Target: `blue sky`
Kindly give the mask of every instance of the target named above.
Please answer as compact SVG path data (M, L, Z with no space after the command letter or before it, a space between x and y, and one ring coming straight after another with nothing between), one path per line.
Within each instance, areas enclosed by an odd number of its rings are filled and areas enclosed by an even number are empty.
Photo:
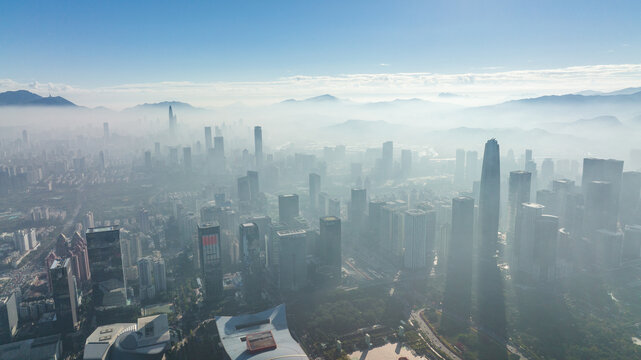
M432 73L447 74L564 68L572 66L641 63L641 1L293 1L147 1L22 1L0 1L0 79L9 79L20 84L32 82L67 84L84 88L97 88L136 83L179 82L230 82L269 81L297 75L316 76L335 76L349 74L404 73Z

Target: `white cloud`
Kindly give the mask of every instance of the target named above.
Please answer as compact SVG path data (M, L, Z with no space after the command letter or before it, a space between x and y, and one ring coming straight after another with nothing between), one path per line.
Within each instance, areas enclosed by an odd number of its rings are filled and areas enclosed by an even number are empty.
M301 75L286 77L271 81L243 82L165 82L125 84L114 86L91 88L78 87L73 85L35 82L21 83L8 79L0 79L0 91L26 89L45 96L49 94L63 96L81 105L90 106L105 106L118 109L142 103L169 100L185 101L201 107L212 107L240 102L251 105L268 104L291 98L299 99L327 93L356 101L376 101L415 97L438 100L438 93L456 93L462 96L448 100L470 105L489 104L516 98L568 93L587 90L609 91L628 87L641 86L641 64L581 66L552 69L468 73L460 74L408 73L349 74L334 76L311 76Z

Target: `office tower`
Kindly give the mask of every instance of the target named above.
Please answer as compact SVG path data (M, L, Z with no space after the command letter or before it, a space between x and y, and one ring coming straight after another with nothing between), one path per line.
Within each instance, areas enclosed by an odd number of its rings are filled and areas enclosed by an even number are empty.
M534 268L533 278L543 282L555 280L556 276L557 252L559 228L559 221L557 216L549 215L541 215L535 219L535 240L533 256Z
M305 230L281 230L276 232L276 236L278 243L278 249L279 263L278 261L279 287L281 290L292 291L296 291L305 287L307 282L306 245L307 234Z
M198 240L200 267L204 285L206 299L213 300L222 298L223 292L223 273L221 257L222 253L221 250L220 235L221 231L220 226L216 221L212 223L202 224L198 224Z
M551 183L554 178L554 164L553 160L549 158L545 158L541 166L541 182L540 186L545 189L549 188Z
M321 179L320 175L313 173L309 173L309 186L310 204L310 208L313 213L316 213L318 210L318 198L320 191L321 183Z
M87 212L83 218L83 226L85 230L90 228L94 227L94 217L93 212L89 211L90 212Z
M617 221L616 220L616 214L611 211L611 196L613 189L612 183L605 181L593 181L586 184L584 210L583 234L590 238L596 230L601 229L616 230Z
M144 156L144 165L147 170L151 169L152 168L152 164L151 151L145 151Z
M94 296L97 306L121 306L125 304L127 300L127 282L124 273L120 236L120 229L116 226L106 226L102 227L89 228L86 233L86 238L91 278L94 285ZM100 290L103 284L104 292Z
M619 212L621 221L624 224L640 224L639 208L639 204L641 189L641 172L634 171L622 172L620 200L619 204L620 208Z
M547 214L557 215L556 196L553 192L547 189L541 189L536 192L536 202L540 204L545 206Z
M167 291L166 274L166 265L164 259L160 257L155 257L153 260L153 269L154 285L157 292L160 293Z
M169 155L169 160L170 164L174 166L178 165L178 148L174 147L172 147L168 150L170 150Z
M91 273L89 265L87 246L86 242L77 231L70 242L62 233L59 235L54 248L45 259L45 263L48 270L55 260L70 259L72 272L76 279L78 285L83 288L89 285L89 281L91 280ZM50 290L52 285L51 279L48 279Z
M103 125L103 137L105 141L108 141L110 137L109 124L108 122L104 122Z
M154 155L157 157L159 157L161 152L160 143L161 142L155 142L154 145Z
M237 183L238 195L240 203L243 204L243 207L247 207L251 199L250 184L248 176L242 176L237 179Z
M516 219L516 215L522 203L530 202L531 177L531 173L524 171L511 171L509 178L508 199L507 214L505 228L507 230L508 238L513 236ZM511 239L509 239L509 240L511 244Z
M16 293L12 293L7 296L0 296L0 345L9 343L16 334L19 319L18 314L18 302Z
M192 168L192 166L191 147L184 147L183 150L183 166L185 171L187 172L191 172Z
M534 254L536 243L536 220L542 216L544 206L536 203L522 203L518 209L517 213L513 246L512 250L513 254L511 267L515 274L522 273L531 275L534 271L533 252Z
M472 276L474 221L474 199L467 197L457 197L452 200L451 234L450 239L452 251L448 253L445 290L444 295L442 321L444 333L455 334L466 329L471 315Z
M224 140L223 136L215 136L214 139L214 146L215 154L217 158L224 158L225 154L224 147Z
M366 189L354 188L351 191L351 199L349 211L349 220L356 228L360 230L364 223L367 207L367 200Z
M383 201L370 201L368 205L368 224L369 236L371 236L373 245L377 246L381 246L383 236L381 232L382 218L382 209L387 203Z
M455 165L454 184L456 185L462 185L464 181L465 177L465 149L456 149L456 161Z
M172 134L175 134L176 129L177 125L177 118L173 111L171 104L169 107L169 129Z
M324 264L329 266L331 277L340 283L342 272L342 265L341 234L341 220L334 216L320 217L320 254L321 260Z
M633 225L631 226L626 226L624 232L624 236L622 250L622 262L638 260L641 256L641 225Z
M473 182L478 180L478 155L477 151L467 151L466 155L465 168L465 182L466 186L472 186Z
M208 154L209 150L213 148L212 139L212 133L211 128L210 126L206 126L204 129L205 133L205 149Z
M424 269L426 265L427 218L426 214L424 211L417 209L409 209L404 214L404 242L405 246L404 253L404 267L411 270Z
M153 276L153 266L151 257L141 257L137 262L138 275L140 294L140 300L150 299L155 297L156 291Z
M77 293L76 282L71 270L71 259L55 260L49 269L49 275L52 285L52 293L54 302L58 328L63 332L69 332L74 330L78 324Z
M401 151L401 168L402 174L404 178L411 176L412 166L412 154L411 150L407 149L405 149Z
M259 126L255 126L254 129L254 139L255 151L256 169L260 169L262 168L263 160L263 153L262 132L262 128Z
M258 195L260 190L259 183L259 175L257 171L247 171L247 175L249 187L250 197L250 201L255 202L258 200Z
M496 259L500 201L500 162L499 145L495 139L490 139L485 146L481 178L479 206L479 253L478 257L479 263L479 294L478 299L479 325L496 335L500 339L506 339L506 320L502 278ZM507 359L506 345L501 345L486 337L481 336L479 353L480 359L495 360Z
M619 198L621 190L621 186L623 166L623 161L608 159L609 160L590 158L585 158L583 162L582 191L587 200L587 193L590 187L590 183L594 181L606 181L611 183L611 188L607 200L601 204L614 220L615 224L618 218L619 202Z
M533 160L532 155L532 150L530 149L526 149L525 152L525 164Z
M388 141L383 143L382 148L382 158L381 162L383 179L386 180L392 177L393 167L393 141Z
M299 216L299 198L297 194L290 194L286 195L278 195L279 213L279 222L283 224L293 224L295 218Z
M239 225L239 243L243 283L245 299L248 303L255 303L260 300L262 289L262 273L263 268L261 260L261 251L260 234L258 226L254 223L244 223Z
M623 233L606 229L596 230L592 238L592 242L594 251L594 257L596 266L602 269L613 269L620 266L622 257Z
M437 212L434 210L426 210L427 223L426 244L426 251L427 267L429 268L433 266L437 239Z

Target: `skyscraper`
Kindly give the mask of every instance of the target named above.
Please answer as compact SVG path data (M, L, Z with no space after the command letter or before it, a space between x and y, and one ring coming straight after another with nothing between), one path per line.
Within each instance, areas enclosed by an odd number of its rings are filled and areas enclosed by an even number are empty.
M205 135L205 147L206 153L210 152L208 151L213 148L212 141L212 131L210 126L206 126L204 129Z
M110 137L109 124L108 122L104 122L103 125L103 137L105 141L108 141Z
M213 300L221 298L223 294L223 273L221 257L220 230L220 225L216 222L203 224L198 225L198 240L200 267L205 289L205 297L209 300Z
M360 188L352 188L351 191L351 200L350 204L348 217L353 226L360 231L362 226L364 225L364 220L366 215L367 205L367 196L366 189ZM329 215L335 215L334 213Z
M471 187L473 182L478 180L478 155L477 151L467 151L466 155L465 168L465 185Z
M71 259L55 260L49 269L49 277L52 283L52 289L57 321L57 325L60 331L65 332L71 332L78 326L78 315L77 310L78 302L76 282L71 270Z
M321 261L330 267L330 271L335 281L340 281L342 273L341 266L342 268L341 232L341 220L334 216L320 217L320 253Z
M622 177L620 199L620 211L619 211L621 222L624 224L639 224L640 217L639 214L639 205L641 189L641 172L633 171L629 171L627 172L623 172Z
M185 172L189 173L192 169L192 164L191 147L184 147L183 150L183 165Z
M287 195L279 195L278 199L279 209L279 222L283 224L293 224L295 218L299 216L299 198L297 194L289 194Z
M393 169L393 141L388 141L383 143L382 150L382 164L383 178L386 180L392 177Z
M558 217L551 215L540 215L535 221L535 233L536 243L534 247L533 257L534 267L534 278L542 282L554 280L556 277L557 251L558 241Z
M523 203L518 207L515 228L513 239L512 253L513 252L511 267L516 277L521 273L531 276L534 272L534 260L533 256L536 245L536 221L543 213L544 206L536 203Z
M87 230L86 237L89 263L94 290L94 297L97 306L121 306L126 304L127 298L127 283L123 268L120 235L120 229L116 226L107 226L103 227L91 228ZM103 289L110 289L103 292L100 285L102 283L108 284L108 287L103 287Z
M606 160L605 159L585 158L583 162L582 190L587 202L588 192L590 189L590 183L594 181L608 181L611 185L610 193L605 201L600 206L609 213L610 218L616 222L618 218L619 204L623 167L623 161L610 159Z
M531 173L524 171L511 171L509 177L508 200L508 204L505 228L507 231L509 241L512 242L509 238L513 236L516 219L516 214L522 203L530 202L531 178Z
M255 202L258 200L258 195L260 190L259 179L259 174L257 171L253 171L249 170L251 171L247 171L247 176L249 184L250 200L250 201Z
M7 296L0 296L0 345L9 343L16 334L19 319L18 316L18 306L16 293L12 293Z
M474 219L474 199L467 197L457 197L452 200L452 230L450 240L452 250L448 254L445 291L444 293L442 322L444 331L450 334L456 334L466 329L471 315L472 275Z
M279 287L281 290L292 291L298 291L305 287L307 282L306 245L307 234L305 230L281 230L276 233L278 244L279 263L278 261Z
M404 267L411 270L424 269L426 265L427 221L427 215L423 210L415 209L409 209L404 214L404 242L405 246L404 253Z
M256 168L260 170L262 168L263 160L263 155L262 132L262 128L259 126L255 126L254 129L254 137Z
M244 223L239 225L239 242L241 266L245 299L248 303L254 303L260 300L262 285L262 273L263 267L260 256L261 254L260 235L258 226L254 223Z
M320 193L321 181L320 175L313 173L309 173L309 186L310 204L310 208L313 213L316 213L318 210L318 197Z
M611 182L607 181L592 181L586 184L584 208L583 235L589 237L593 236L595 231L601 229L607 229L612 231L616 230L616 214L611 211L611 203L613 187Z
M151 151L145 151L144 156L144 165L147 170L151 169L152 167L152 162Z
M496 257L497 250L500 201L500 162L499 145L495 139L490 139L485 146L481 178L479 206L479 271L479 293L478 298L479 326L490 332L500 339L506 339L506 324L505 303L503 288L502 276L498 267ZM480 343L479 358L486 360L500 360L507 359L507 353L505 345L501 345L488 337L483 335L479 336Z
M169 107L169 127L170 133L175 134L176 129L177 125L177 118L173 111L171 104Z
M412 166L412 154L411 150L407 149L403 149L401 152L401 168L402 174L404 178L411 176Z
M153 276L153 266L151 257L143 257L137 260L138 275L140 295L141 300L155 298L156 291Z

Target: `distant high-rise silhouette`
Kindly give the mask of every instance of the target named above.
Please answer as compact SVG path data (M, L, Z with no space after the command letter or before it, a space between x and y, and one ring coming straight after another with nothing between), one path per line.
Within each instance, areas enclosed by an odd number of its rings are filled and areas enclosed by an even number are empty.
M263 161L263 153L262 132L262 128L259 126L255 126L254 129L254 134L255 152L256 168L259 169L262 167Z
M455 166L454 183L456 185L462 185L464 181L465 177L465 149L456 149L456 154Z
M423 210L415 209L409 209L404 214L404 242L405 246L404 253L404 267L411 270L424 269L427 265L427 253L426 249L427 245L427 215Z
M320 218L320 256L323 263L329 266L332 277L337 281L340 282L341 276L342 256L341 247L341 220L334 216L330 216Z
M382 150L382 164L383 178L386 180L392 177L393 169L393 141L388 141L383 143Z
M208 126L204 128L205 134L205 151L208 152L209 152L209 150L213 148L212 137L212 130L210 126Z
M169 107L169 129L172 134L174 134L176 130L177 124L177 118L173 111L171 104Z
M318 197L320 193L321 179L320 175L313 173L309 173L309 186L310 206L310 210L314 213L318 211Z
M283 224L292 224L295 218L299 216L299 198L297 194L289 194L287 195L279 195L278 199L279 211L279 222Z
M524 171L512 171L509 176L508 199L508 203L505 226L508 236L511 237L514 235L514 230L516 219L516 214L522 203L530 202L531 178L531 173ZM511 239L507 240L511 243Z

